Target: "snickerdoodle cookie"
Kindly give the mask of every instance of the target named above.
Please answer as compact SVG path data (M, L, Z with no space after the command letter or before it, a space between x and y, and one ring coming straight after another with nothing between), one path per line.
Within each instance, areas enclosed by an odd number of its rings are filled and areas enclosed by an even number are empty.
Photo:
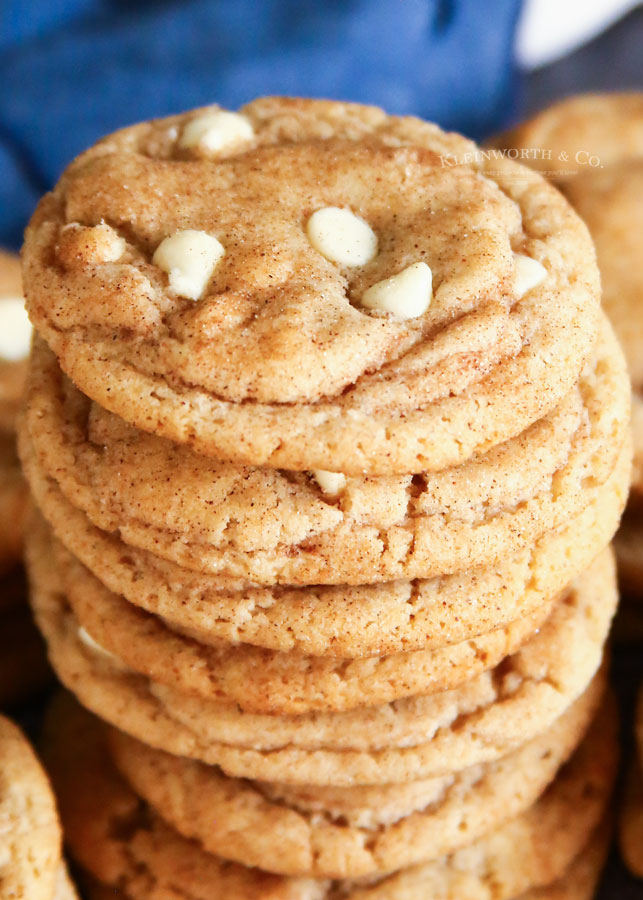
M591 354L598 328L599 282L592 245L584 225L556 191L538 175L508 160L484 160L471 142L416 119L390 117L377 108L325 101L266 98L244 107L235 128L221 128L221 112L211 108L128 128L104 139L73 162L54 191L43 199L28 228L23 255L27 304L32 321L59 358L62 368L89 397L136 426L240 464L365 475L436 471L511 438L554 409L573 387Z
M594 834L604 814L617 763L615 723L593 731L542 797L529 809L460 850L374 881L361 882L281 876L236 864L204 852L195 842L186 840L165 823L147 804L143 803L117 773L109 757L102 725L66 698L56 706L49 720L46 757L60 798L61 813L70 849L79 864L104 885L116 887L130 900L140 900L163 895L178 900L219 896L239 900L416 900L430 896L436 900L508 900L536 888L544 887L562 878ZM279 854L279 836L275 832L275 854Z

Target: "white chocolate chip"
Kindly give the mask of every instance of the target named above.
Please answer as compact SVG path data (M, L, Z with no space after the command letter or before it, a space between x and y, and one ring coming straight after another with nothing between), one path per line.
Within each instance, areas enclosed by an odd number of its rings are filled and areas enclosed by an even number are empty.
M79 626L77 634L80 641L85 647L97 655L113 661L117 661L117 657L97 642L83 626Z
M0 358L8 362L16 362L24 358L29 354L32 332L32 327L28 317L22 297L2 297L0 301Z
M308 237L313 247L328 260L346 266L362 266L374 258L377 252L377 236L368 224L349 210L336 207L325 207L311 214L306 227Z
M200 297L214 270L224 254L224 248L216 238L205 232L188 228L164 239L153 254L152 262L168 274L170 287L178 295L195 301Z
M210 153L219 153L241 144L252 139L254 135L253 127L247 118L239 114L223 110L211 110L191 120L185 127L179 141L179 146L186 149L195 147Z
M103 263L114 262L121 258L125 252L127 247L126 241L112 228L102 221L100 224L86 230L86 237L92 236L90 241L93 245L96 260Z
M522 254L514 253L514 292L519 299L540 284L547 277L547 271L541 263L530 257Z
M57 249L60 260L66 266L72 268L85 265L99 265L114 262L121 258L127 249L127 244L117 231L104 222L94 226L84 226L77 223L70 223L64 226L61 230Z
M429 266L424 262L418 262L409 266L397 274L372 286L365 291L361 299L361 304L368 308L391 313L399 318L406 319L415 318L423 314L429 308L432 298L432 272Z
M323 493L332 496L337 496L342 492L346 485L346 477L344 474L318 469L314 469L311 473L318 483Z

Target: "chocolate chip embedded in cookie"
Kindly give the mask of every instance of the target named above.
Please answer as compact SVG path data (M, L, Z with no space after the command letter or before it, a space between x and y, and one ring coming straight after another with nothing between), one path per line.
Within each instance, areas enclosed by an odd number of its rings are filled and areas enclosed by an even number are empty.
M508 161L487 161L470 142L416 119L388 117L377 109L348 104L278 98L256 101L241 111L248 128L234 127L214 109L139 125L106 138L72 164L53 193L44 198L27 232L24 272L30 315L74 382L101 405L141 428L241 464L358 474L413 473L444 468L518 434L552 409L572 387L591 352L597 331L598 283L593 251L584 226L555 191L536 175ZM535 262L529 279L524 278L524 257ZM211 125L216 154L206 153Z
M404 578L428 578L492 564L567 523L588 505L612 472L629 424L630 391L622 353L604 317L596 350L574 388L552 412L518 436L457 467L415 475L359 477L327 472L298 473L225 464L134 428L88 400L63 375L51 351L39 340L35 342L28 383L24 430L44 475L56 482L67 499L103 531L118 532L123 541L195 571L262 584L360 584Z

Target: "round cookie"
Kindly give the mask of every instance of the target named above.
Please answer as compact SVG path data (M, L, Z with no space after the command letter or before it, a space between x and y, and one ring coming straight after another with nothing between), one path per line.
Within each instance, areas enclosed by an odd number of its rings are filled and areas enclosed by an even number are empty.
M589 840L604 812L617 764L615 722L583 744L541 799L526 812L456 853L419 866L409 868L370 884L289 878L239 866L203 852L196 844L180 837L136 797L116 773L108 758L101 726L75 707L68 711L58 705L49 721L47 757L60 799L61 811L70 847L77 861L104 884L119 886L131 900L162 894L173 900L219 896L249 900L328 900L339 895L351 900L409 900L429 896L437 900L504 900L559 879Z
M486 160L469 141L416 119L389 117L376 108L324 101L266 98L243 108L253 134L211 158L201 145L185 150L183 136L215 111L204 109L126 129L103 140L76 160L40 204L26 232L24 278L30 316L76 385L99 404L140 428L237 463L300 470L319 469L360 475L436 471L513 437L554 408L571 389L591 354L598 327L599 285L593 250L584 226L557 192L536 174L508 160ZM379 283L425 261L432 267L433 297L427 310L410 318L367 308L364 294ZM341 207L352 228L377 240L378 251L370 261L361 252L333 263L349 248L332 228L324 256L310 235L312 213ZM515 253L542 263L537 286L523 281ZM188 271L188 250L199 245L203 266ZM175 234L187 250L160 246Z
M90 402L62 375L55 358L42 342L36 342L28 385L25 424L40 469L55 481L72 505L83 510L94 525L108 532L118 531L123 541L193 570L265 584L352 584L448 574L491 563L528 545L581 512L612 471L629 422L629 384L622 354L605 318L595 356L572 391L552 413L509 442L457 467L420 476L348 477L338 495L327 495L315 478L304 473L238 467L214 461L133 428Z
M551 884L528 891L515 900L593 900L598 882L607 854L611 836L608 828L603 825L597 831L586 848L584 848L561 878ZM126 895L121 889L116 893L114 889L100 883L93 879L85 878L86 894L89 900L112 900L116 897L128 900Z
M92 711L143 742L178 755L195 758L221 767L228 775L271 781L342 786L409 781L442 774L497 759L549 727L585 689L600 665L602 650L617 599L613 561L607 552L578 580L535 639L492 670L451 691L348 712L274 717L239 712L238 707L193 697L146 679L79 635L79 627L70 612L45 549L31 542L29 550L34 606L38 623L48 642L50 658L60 678ZM599 691L603 673L593 687Z
M75 888L70 879L69 875L65 866L62 864L58 871L53 900L79 900Z
M643 365L640 352L643 345L643 316L642 312L643 280L640 270L643 189L643 146L641 158L586 173L565 186L565 194L589 227L596 247L603 289L603 306L611 321L625 353L634 388L640 390L643 386Z
M460 774L390 786L343 788L298 787L230 779L217 769L153 749L112 728L109 734L110 753L117 767L138 795L143 797L167 823L185 837L197 840L207 852L217 853L242 864L294 876L353 878L389 872L451 853L526 810L534 803L578 744L595 712L596 699L591 691L577 700L552 728L498 762L466 770ZM274 851L274 835L278 833L280 844L278 857ZM606 727L605 712L594 727Z
M527 121L494 139L493 144L497 147L518 151L517 158L531 167L546 174L552 180L566 185L574 181L580 171L622 163L632 158L643 157L643 93L625 92L621 93L586 94L569 97L548 107Z
M204 643L216 645L220 640L249 643L277 650L297 650L306 654L350 657L385 654L422 648L431 649L469 639L527 615L559 593L561 589L582 571L613 536L625 503L630 477L629 446L624 449L616 468L595 499L573 522L539 540L534 548L506 559L500 565L438 579L358 587L262 589L236 581L214 579L196 574L124 544L117 536L99 531L64 498L53 480L41 477L23 433L21 452L33 495L61 541L110 589L167 621L170 626Z
M0 832L2 839L0 850L0 894L4 897L28 898L32 900L53 900L61 861L62 836L53 794L47 778L30 745L18 727L4 717L0 717Z
M588 225L595 243L603 288L603 306L612 323L624 349L632 381L633 397L634 470L632 488L637 496L643 496L643 337L643 275L641 271L640 260L643 247L643 154L640 159L624 162L619 165L591 171L569 182L565 187L566 195ZM643 114L640 123L643 129Z
M603 305L623 346L633 382L633 425L635 454L632 488L636 495L643 494L643 400L640 393L643 385L643 318L641 311L643 284L640 267L643 196L643 93L584 95L570 98L549 108L528 122L497 140L497 145L525 150L538 147L551 149L553 161L534 158L524 160L533 168L545 168L589 227L596 248L603 289ZM571 167L570 174L555 170L562 153L571 161L563 164ZM574 162L577 152L582 154L580 167ZM587 164L590 156L599 163Z
M53 551L65 595L76 621L98 644L138 672L154 681L208 700L218 699L238 704L243 711L276 714L299 714L316 710L337 711L390 702L403 697L451 689L498 664L537 632L549 615L556 597L536 611L502 628L467 641L434 650L405 652L388 656L351 659L307 656L300 653L273 651L242 644L206 646L169 628L162 620L131 605L123 598L110 592L57 542Z

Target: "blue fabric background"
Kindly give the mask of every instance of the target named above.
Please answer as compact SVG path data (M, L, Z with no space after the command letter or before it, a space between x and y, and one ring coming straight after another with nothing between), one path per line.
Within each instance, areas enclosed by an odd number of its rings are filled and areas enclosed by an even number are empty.
M511 113L513 74L511 48L521 0L221 0L0 0L0 245L18 247L27 220L39 196L54 183L67 162L99 136L128 123L213 102L234 108L259 94L276 93L330 97L376 103L395 113L415 113L476 137L500 125Z

